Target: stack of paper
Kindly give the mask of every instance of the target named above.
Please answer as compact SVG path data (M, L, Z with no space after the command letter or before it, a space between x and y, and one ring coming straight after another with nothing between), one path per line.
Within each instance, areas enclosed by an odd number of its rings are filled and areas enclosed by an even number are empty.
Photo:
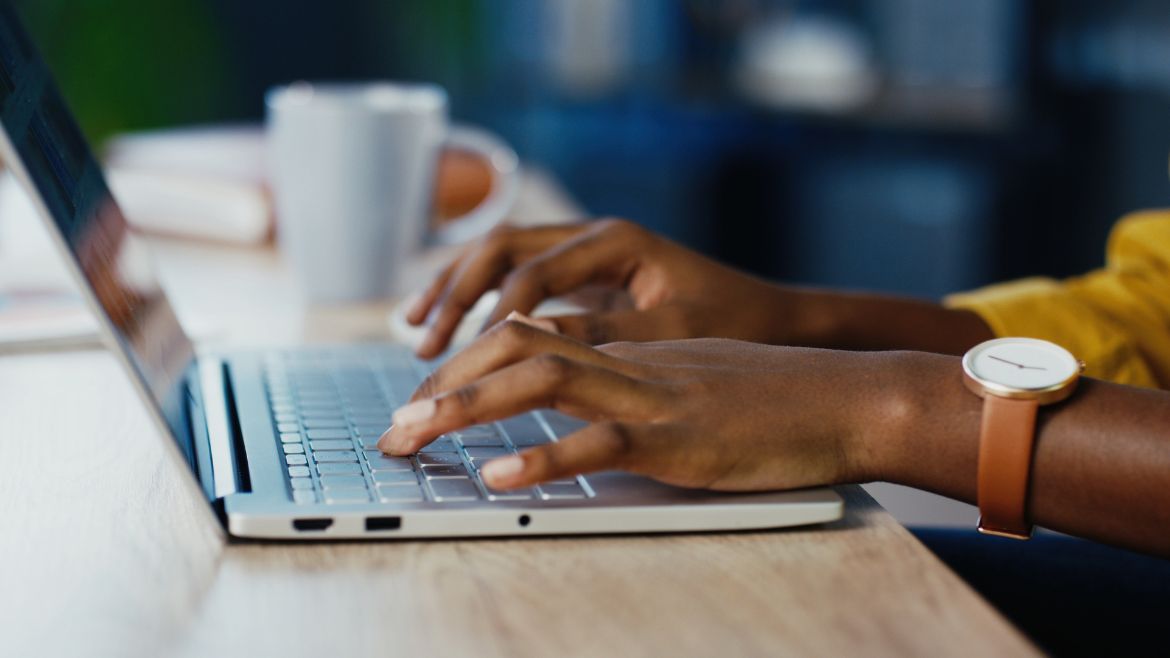
M107 145L106 166L109 184L129 222L137 229L148 232L222 242L253 244L263 242L271 236L273 223L272 205L264 181L264 141L262 128L256 126L195 128L131 134L114 139Z

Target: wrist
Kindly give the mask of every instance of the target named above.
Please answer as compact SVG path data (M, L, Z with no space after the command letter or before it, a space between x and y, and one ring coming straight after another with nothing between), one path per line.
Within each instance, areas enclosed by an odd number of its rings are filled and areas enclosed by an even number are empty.
M858 410L850 436L849 454L853 481L886 481L956 495L974 486L981 401L964 388L959 358L920 352L879 352L872 355L878 362L871 367L875 374L869 381L870 394Z
M769 341L771 344L831 348L837 346L836 336L839 330L840 316L831 298L822 292L816 290L777 285L771 285L771 301L770 308L780 310L775 316Z

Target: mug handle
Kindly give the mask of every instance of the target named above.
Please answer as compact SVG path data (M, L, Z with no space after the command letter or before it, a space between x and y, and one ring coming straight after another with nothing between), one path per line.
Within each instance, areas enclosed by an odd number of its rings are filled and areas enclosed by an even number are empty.
M519 191L519 162L517 153L497 136L482 129L456 124L449 131L445 141L445 147L480 155L492 171L492 187L486 198L473 210L444 224L430 233L430 243L438 245L447 245L468 242L486 233L503 220L512 209Z

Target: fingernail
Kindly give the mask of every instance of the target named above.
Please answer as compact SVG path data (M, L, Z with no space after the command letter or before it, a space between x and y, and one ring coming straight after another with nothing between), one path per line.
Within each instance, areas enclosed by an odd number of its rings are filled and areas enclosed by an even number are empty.
M537 327L549 333L558 334L560 333L557 326L554 321L546 318L530 318L532 324Z
M436 413L436 404L434 400L429 398L410 403L396 410L393 414L392 418L394 426L408 426L428 420Z
M428 332L428 333L418 347L417 352L420 355L426 355L434 353L436 350L438 340L433 332Z
M424 296L422 292L415 292L410 295L405 302L406 312L407 316L414 316L422 312L421 305L424 299Z
M542 330L548 332L556 334L560 333L554 321L544 318L534 318L521 313L517 311L513 311L505 318L508 320L514 320Z
M492 460L485 464L481 471L481 476L491 484L495 486L505 485L516 476L520 474L523 469L523 459L518 456L510 456Z
M377 449L384 453L388 454L392 452L392 446L393 442L391 437L391 433L394 427L392 424L380 437L376 445Z

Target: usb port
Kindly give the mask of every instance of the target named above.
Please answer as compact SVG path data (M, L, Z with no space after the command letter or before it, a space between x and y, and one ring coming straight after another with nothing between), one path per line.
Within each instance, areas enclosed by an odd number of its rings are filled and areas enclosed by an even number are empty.
M401 526L401 517L395 516L388 516L386 517L367 517L365 523L365 527L367 531L398 530Z

